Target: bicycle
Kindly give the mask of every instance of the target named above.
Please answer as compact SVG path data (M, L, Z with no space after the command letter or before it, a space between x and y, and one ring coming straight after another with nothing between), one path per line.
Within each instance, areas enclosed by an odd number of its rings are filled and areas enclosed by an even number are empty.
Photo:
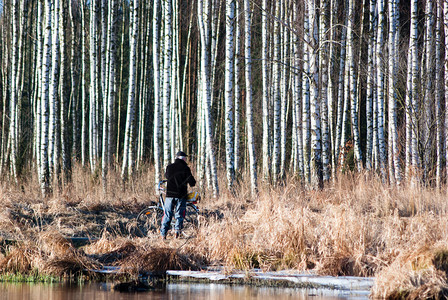
M138 235L142 236L146 236L150 233L155 233L160 234L160 229L162 218L164 214L164 194L167 194L164 185L168 180L161 180L158 184L159 197L156 205L151 205L143 209L137 216L137 227ZM200 196L198 192L191 192L187 195L186 212L183 224L183 229L181 233L184 237L189 238L194 235L198 227L198 223L199 209L196 204L200 200ZM173 228L176 221L174 217L171 223L171 228Z

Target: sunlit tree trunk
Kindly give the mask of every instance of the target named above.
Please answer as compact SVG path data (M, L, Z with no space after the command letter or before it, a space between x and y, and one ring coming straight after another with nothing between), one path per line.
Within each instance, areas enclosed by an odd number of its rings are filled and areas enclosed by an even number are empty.
M241 56L241 31L240 29L241 19L239 11L240 11L240 6L239 1L235 1L235 33L234 46L235 50L234 59L234 120L234 160L234 165L235 173L242 173L240 169L240 163L241 159L240 154L240 113L241 115L240 108L241 95L239 82L240 76L240 61L239 57Z
M374 51L376 20L376 0L370 1L369 26L368 58L367 59L368 69L367 74L366 117L367 128L366 145L366 169L371 171L373 164L372 166L373 152L373 129L374 125L373 111L374 89L375 82L374 67Z
M273 91L273 140L272 167L272 177L275 184L277 182L280 171L280 161L281 125L281 112L280 81L281 77L280 50L281 50L280 45L280 8L281 4L280 1L275 1L275 8L276 20L274 21L273 46L274 47L273 54L273 69L272 73L273 79L272 87Z
M111 164L112 146L112 139L113 121L114 111L113 111L116 92L116 59L117 47L116 34L118 2L117 0L110 0L108 10L109 15L108 20L107 36L108 44L107 42L106 53L108 62L107 64L108 68L107 72L108 74L107 89L105 85L107 91L106 98L104 98L105 106L104 104L105 109L103 112L103 127L102 174L104 190L107 190L107 177L109 165Z
M321 188L323 184L322 167L322 155L321 124L320 105L318 87L318 59L317 54L318 44L316 4L315 0L307 0L307 9L309 21L310 49L310 103L311 125L311 146L310 169L311 186L314 188Z
M207 25L209 21L208 16L209 0L198 0L198 19L200 32L201 48L201 68L202 92L202 99L204 107L205 116L206 144L208 159L209 159L213 191L215 197L218 197L219 193L216 164L214 151L212 146L213 142L211 111L210 107L211 105L211 89L209 77L210 77L210 66L209 51L210 39Z
M355 67L354 46L355 37L353 32L355 19L354 10L354 0L349 0L348 27L347 37L348 43L348 53L349 63L348 61L350 76L350 96L351 118L353 138L354 148L354 155L355 161L358 171L362 171L362 155L361 151L360 138L358 116L358 99Z
M341 36L341 46L339 62L339 68L337 94L337 102L336 113L337 117L336 124L336 136L335 149L333 150L336 154L336 160L339 161L340 150L345 146L345 142L342 137L343 129L343 118L345 97L344 96L344 77L346 66L345 67L346 59L347 26L343 26Z
M58 87L59 81L59 40L59 1L55 0L52 9L52 58L50 80L50 89L49 108L50 113L49 135L49 151L48 155L50 174L50 180L57 178L57 161L59 160L57 146L58 148L58 133L57 128L59 120L58 108L59 106Z
M254 126L253 121L252 86L252 74L251 43L251 19L250 0L244 0L245 20L245 64L246 98L246 121L247 133L248 141L247 141L249 156L249 166L251 181L251 187L252 195L256 194L258 189L257 184L257 168L255 150Z
M51 0L45 0L45 20L43 57L42 72L42 85L41 108L40 112L41 128L40 155L41 169L40 174L40 183L41 191L44 196L48 196L50 192L49 172L48 151L48 140L49 118L49 85L51 65Z
M171 139L170 130L171 126L170 121L170 115L171 109L170 105L171 101L171 72L172 54L173 50L172 46L173 42L172 29L172 4L170 0L163 2L164 28L164 59L163 82L163 142L164 164L165 166L170 162L171 158Z
M310 184L310 144L311 138L310 115L310 62L311 53L310 42L311 37L310 34L310 21L308 11L306 8L304 18L304 25L303 60L302 90L302 135L303 143L302 141L303 153L303 166L304 180L306 184Z
M262 3L262 50L261 54L262 58L262 104L263 142L262 150L263 164L263 176L265 180L269 178L270 163L271 159L269 148L270 140L269 115L269 88L268 73L269 75L268 66L268 0L263 0Z
M79 76L77 78L77 72L75 71L77 63L82 61L78 60L77 58L79 54L79 46L77 46L76 39L71 38L71 50L70 54L71 58L71 64L70 68L71 76L70 106L72 120L72 127L78 130L72 130L72 157L75 161L79 158L78 154L79 148L79 132L78 111L81 110L78 106L79 100L78 94ZM71 26L71 36L80 33L76 31L76 29L73 8L73 4L71 3L67 6L69 6L69 10Z
M97 108L99 96L99 74L97 73L98 59L98 39L97 35L98 31L97 21L98 11L97 0L92 0L90 3L90 80L89 115L89 157L91 172L94 173L97 167L98 151L98 123Z
M125 140L123 150L122 179L124 182L129 177L133 175L135 162L134 157L135 126L135 117L136 73L136 63L137 42L139 25L138 12L139 4L138 0L133 0L131 3L131 22L130 45L129 62L130 66L129 75L129 83L128 98L126 122L125 133Z
M86 17L85 0L81 0L81 11L82 19L81 30L82 34L81 57L82 64L81 77L81 115L81 158L82 166L85 167L87 163L88 145L87 133L88 133L87 107L88 96L86 84L87 80L87 69L86 65L87 53L87 40L88 36L87 34Z
M424 114L422 142L423 146L423 173L425 181L429 180L429 173L431 169L431 162L432 140L433 135L432 133L433 125L432 110L434 99L433 77L434 75L434 39L433 34L434 18L432 1L426 1L425 16L425 37L426 35L425 44L425 62L426 72L425 81L426 83L423 101L424 105Z
M386 151L384 129L384 88L385 86L384 79L385 81L384 70L383 48L384 42L384 28L385 24L384 17L384 0L378 0L378 29L376 49L376 62L377 88L377 97L376 101L377 113L377 129L378 135L379 163L379 167L384 180L385 179L386 173Z
M418 48L418 27L419 23L418 14L418 0L412 0L411 7L411 37L410 37L412 45L412 58L411 62L412 66L412 80L411 105L412 109L411 114L412 122L411 120L412 127L411 131L412 135L411 140L412 153L411 155L412 159L413 173L412 180L413 184L419 181L419 177L417 173L419 168L420 163L419 159L418 142L419 135L418 134L418 117L419 111L418 107L419 101L419 71Z
M60 117L59 115L60 124L59 128L60 134L60 144L62 168L64 178L67 184L69 177L69 173L71 168L70 159L70 152L68 140L68 124L69 120L68 109L68 95L67 93L68 87L66 83L66 72L67 68L66 55L66 33L64 23L67 17L66 5L62 0L60 5L59 22L60 53L60 76L59 80L60 84L59 86L60 104ZM60 172L60 165L58 157L56 157L57 161L55 167L58 175Z
M17 167L18 149L17 124L17 113L19 93L18 89L19 83L18 84L19 60L20 51L19 46L20 33L19 16L19 0L13 0L11 4L12 40L11 61L12 59L11 68L11 84L10 107L10 125L9 138L11 145L11 154L10 158L11 162L11 172L13 177L17 182L18 178Z
M160 143L160 133L161 129L160 114L160 93L159 89L160 85L160 71L159 66L160 62L159 55L159 31L159 14L160 0L155 0L153 3L152 40L153 50L152 54L153 62L153 73L154 95L154 121L153 138L154 156L155 178L155 184L159 183L160 177L160 160L161 162L160 156L161 152Z
M443 145L443 138L442 134L443 130L442 121L442 108L441 104L442 100L443 85L441 73L442 67L442 47L444 46L442 43L441 36L443 16L442 11L442 4L438 2L437 7L437 18L436 29L435 70L435 79L436 83L435 94L435 107L436 129L436 156L437 154L436 163L436 184L439 189L442 183L442 167Z
M234 108L233 101L234 57L234 34L235 12L235 4L233 0L226 0L226 13L225 24L226 28L225 69L225 125L226 157L226 167L227 181L229 190L232 190L235 178L234 159Z
M319 71L321 75L321 84L320 97L321 101L322 135L322 155L323 177L323 181L329 181L331 174L330 155L330 139L328 111L328 35L328 15L329 5L328 0L321 0L320 6L319 29Z
M289 48L289 29L290 25L288 24L286 8L286 1L281 1L281 8L280 17L283 23L280 30L280 41L281 45L280 50L280 102L281 106L280 111L280 170L279 174L281 179L285 178L286 172L285 168L286 160L286 144L287 128L288 106L288 84L289 80L288 75L288 70L290 57Z
M448 107L448 51L445 51L444 60L444 75L445 107ZM445 46L448 42L448 0L444 0L443 5L444 5L443 20L444 24L443 25L445 37L444 42ZM448 138L445 138L445 165L445 169L448 170ZM445 133L445 137L447 136L448 132L448 110L445 108L445 116L444 123ZM448 171L445 177L448 181ZM414 22L411 23L414 25ZM414 5L414 0L413 3Z
M302 106L301 99L302 101L301 88L300 63L301 60L299 48L300 46L300 37L298 33L294 33L292 36L293 51L294 59L293 65L294 67L292 71L294 80L293 90L294 120L293 125L295 140L296 140L294 152L297 161L294 167L295 167L294 172L303 177L303 139L302 137L303 133L301 124L302 116ZM294 1L293 12L294 10L293 17L294 22L298 22L298 18L299 14L297 11L297 3Z
M396 51L396 43L395 39L398 28L397 27L398 19L397 4L395 0L389 0L389 10L389 73L388 89L389 105L389 135L389 158L391 161L389 171L390 176L398 185L401 181L400 154L398 148L397 107L397 95L395 90L397 85L397 65L398 61Z

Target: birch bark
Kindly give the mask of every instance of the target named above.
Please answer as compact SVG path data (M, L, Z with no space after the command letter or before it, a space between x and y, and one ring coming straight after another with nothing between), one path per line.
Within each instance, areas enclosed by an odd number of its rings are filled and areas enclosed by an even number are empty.
M205 116L206 143L207 153L210 164L211 178L214 195L217 198L219 194L215 156L212 145L213 143L211 111L211 89L209 77L210 77L210 62L208 50L209 49L210 41L208 27L208 14L209 0L198 0L198 19L200 32L201 46L201 61L202 99L204 107Z
M255 152L255 143L253 125L254 127L253 120L252 93L252 75L251 44L251 19L250 0L244 0L245 20L245 68L246 90L246 117L247 131L248 141L247 141L249 156L249 165L251 181L251 189L253 197L257 192L257 168Z
M136 63L137 41L139 25L138 12L139 4L138 0L133 0L131 3L131 22L132 26L130 36L130 55L129 59L130 65L128 98L126 122L125 133L125 139L123 151L122 179L125 181L133 175L135 162L134 157L135 124L135 110L136 78Z
M235 12L235 4L233 0L226 0L226 16L225 20L226 36L226 46L225 50L226 54L225 61L225 130L226 152L226 167L227 181L229 190L232 190L235 178L234 157L234 118L233 120L234 112L233 98L234 60L234 34Z

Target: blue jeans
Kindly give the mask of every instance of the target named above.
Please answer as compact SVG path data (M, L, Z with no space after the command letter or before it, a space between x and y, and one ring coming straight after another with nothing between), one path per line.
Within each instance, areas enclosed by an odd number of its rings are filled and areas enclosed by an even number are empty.
M161 232L162 237L166 235L171 226L171 221L174 213L176 221L174 230L179 234L183 227L183 221L185 216L186 210L186 199L166 197L165 201L164 210L164 215L162 219Z

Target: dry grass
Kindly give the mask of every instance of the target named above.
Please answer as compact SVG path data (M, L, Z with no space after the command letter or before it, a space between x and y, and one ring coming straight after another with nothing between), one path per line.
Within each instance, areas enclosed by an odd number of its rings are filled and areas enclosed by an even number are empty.
M421 189L406 187L390 187L374 176L367 174L345 175L321 191L307 190L297 180L291 179L276 187L261 183L258 197L252 197L247 182L241 181L233 194L225 190L225 176L220 176L221 197L215 200L207 187L197 187L203 196L200 206L202 215L197 237L186 242L172 240L165 244L161 243L156 235L141 239L132 236L133 220L140 209L155 199L151 167L140 173L124 189L118 173L110 172L108 193L104 196L100 180L90 175L87 170L77 168L74 172L72 184L49 199L41 199L37 181L33 177L19 188L5 183L0 188L0 236L4 239L17 239L25 242L6 251L0 263L1 270L22 272L36 268L60 274L94 265L116 265L129 274L140 272L161 271L172 268L187 269L217 264L236 269L261 268L265 270L291 269L312 270L320 274L337 275L376 276L375 294L383 296L404 295L409 298L444 293L448 266L448 220L446 194L432 189ZM99 239L81 251L67 242L65 236L86 236ZM417 269L413 263L417 256L422 262ZM62 258L70 257L72 264Z

